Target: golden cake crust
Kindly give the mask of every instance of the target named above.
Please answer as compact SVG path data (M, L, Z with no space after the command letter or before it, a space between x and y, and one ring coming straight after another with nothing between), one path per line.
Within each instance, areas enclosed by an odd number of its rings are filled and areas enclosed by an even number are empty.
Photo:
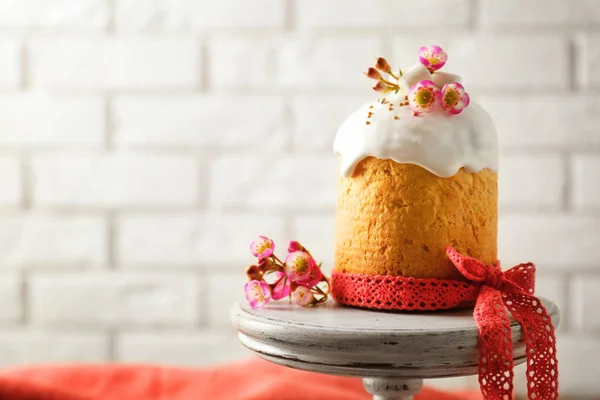
M340 272L379 275L408 276L418 278L463 279L445 255L445 246L452 245L457 251L491 264L497 260L497 174L487 168L475 174L461 169L452 177L441 178L415 164L400 164L394 161L368 157L358 164L352 177L340 178L338 188L336 227L335 271Z

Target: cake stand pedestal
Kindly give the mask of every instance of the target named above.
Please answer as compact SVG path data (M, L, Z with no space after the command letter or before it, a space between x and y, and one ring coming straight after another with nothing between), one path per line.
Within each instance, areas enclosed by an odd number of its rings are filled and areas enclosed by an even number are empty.
M284 302L270 303L263 309L253 309L245 303L237 303L232 307L231 316L234 327L239 331L239 337L243 345L265 359L280 365L303 370L326 374L361 377L367 391L373 395L375 400L407 400L420 391L424 379L473 375L477 374L478 351L477 346L478 331L472 316L473 309L432 312L387 312L346 307L338 305L332 301L314 308L304 308ZM524 338L520 324L511 318L514 364L518 365L526 361ZM557 306L545 299L541 299L556 327L559 321L559 312Z

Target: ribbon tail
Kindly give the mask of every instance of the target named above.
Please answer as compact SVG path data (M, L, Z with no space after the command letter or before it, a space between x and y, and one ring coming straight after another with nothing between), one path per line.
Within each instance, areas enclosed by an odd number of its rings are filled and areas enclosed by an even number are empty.
M513 388L513 361L512 354L513 350L510 323L507 312L504 306L502 294L496 289L485 285L481 287L474 311L474 318L479 330L479 359L478 370L480 387L485 400L511 399Z
M556 352L556 339L551 319L540 300L529 294L512 292L504 294L504 303L515 319L521 324L525 339L527 360L527 386L529 399L558 399L558 366Z

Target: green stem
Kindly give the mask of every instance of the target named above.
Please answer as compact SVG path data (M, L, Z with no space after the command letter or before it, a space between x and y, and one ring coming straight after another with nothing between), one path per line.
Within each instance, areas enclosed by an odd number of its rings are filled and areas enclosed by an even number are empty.
M273 253L271 257L278 262L283 265L284 263L274 254Z
M384 83L389 86L393 87L394 89L399 87L398 85L391 82L383 78L380 78L380 81Z

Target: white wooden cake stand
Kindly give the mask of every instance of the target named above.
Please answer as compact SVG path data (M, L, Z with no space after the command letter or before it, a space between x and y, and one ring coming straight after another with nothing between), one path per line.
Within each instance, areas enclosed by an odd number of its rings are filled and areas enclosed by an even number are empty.
M361 377L367 391L373 395L375 400L407 400L420 391L424 379L472 375L477 374L478 353L477 348L478 331L472 316L473 309L433 312L389 312L343 307L331 301L314 308L304 308L284 302L270 303L263 309L254 309L242 302L235 304L231 311L232 324L239 332L239 337L243 345L261 357L275 363L293 368L327 374ZM519 324L511 318L515 366L526 361L524 338ZM556 327L559 321L559 311L556 305L547 300L541 299Z

